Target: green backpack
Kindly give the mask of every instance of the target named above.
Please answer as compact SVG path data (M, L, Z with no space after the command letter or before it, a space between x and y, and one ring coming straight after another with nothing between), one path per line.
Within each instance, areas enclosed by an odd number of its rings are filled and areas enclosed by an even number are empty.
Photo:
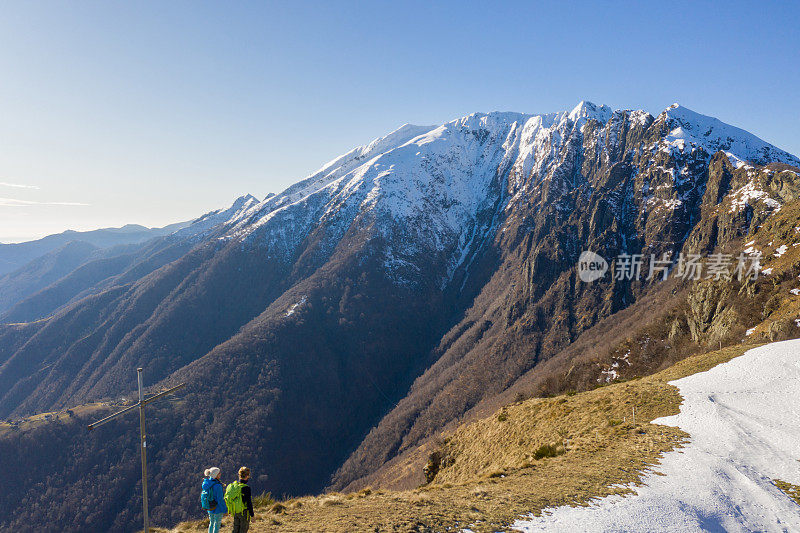
M242 488L247 485L239 481L235 481L228 485L224 495L224 499L230 515L243 513L246 509L242 497Z

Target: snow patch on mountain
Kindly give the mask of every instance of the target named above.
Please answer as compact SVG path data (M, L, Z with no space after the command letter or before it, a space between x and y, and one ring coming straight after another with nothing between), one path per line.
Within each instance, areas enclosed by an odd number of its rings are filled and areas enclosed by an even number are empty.
M173 233L172 235L180 238L201 238L214 231L222 227L226 227L234 225L240 222L244 217L247 212L259 204L258 199L251 195L247 194L236 199L231 206L227 208L215 210L204 215L193 221L187 226Z
M287 317L291 316L296 312L297 308L301 306L306 303L307 299L307 296L303 296L299 301L293 304L289 307L285 313L286 318Z
M756 182L752 181L735 191L731 196L731 202L730 213L736 213L755 202L760 201L768 208L774 210L779 210L781 205L778 201L770 197L767 192L759 188Z

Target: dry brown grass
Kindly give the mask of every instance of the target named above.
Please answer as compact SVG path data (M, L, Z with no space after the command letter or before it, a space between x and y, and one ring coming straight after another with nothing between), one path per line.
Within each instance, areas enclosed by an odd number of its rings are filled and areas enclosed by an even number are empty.
M793 500L800 506L800 486L794 485L790 483L777 479L774 480L775 485L785 493Z
M681 445L688 436L678 429L649 423L654 419L677 413L682 400L676 388L666 382L706 370L739 355L752 346L737 346L689 358L653 376L610 385L582 393L515 403L482 420L460 427L447 438L441 450L455 462L440 471L432 484L408 491L371 491L298 498L282 502L284 508L278 516L267 508L259 508L250 532L363 532L454 531L464 527L483 532L505 530L520 516L530 513L537 514L546 507L570 504L583 506L592 498L632 492L621 486L638 482L644 472L656 466L662 453ZM534 451L543 444L555 444L566 448L562 455L535 460ZM203 522L180 524L174 531L203 531ZM636 426L631 419L634 405L636 409Z

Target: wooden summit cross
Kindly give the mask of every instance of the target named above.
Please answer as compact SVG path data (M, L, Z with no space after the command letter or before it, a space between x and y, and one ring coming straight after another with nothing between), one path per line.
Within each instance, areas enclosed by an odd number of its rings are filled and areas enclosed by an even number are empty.
M144 533L150 533L149 524L147 486L146 436L145 429L145 414L144 407L148 404L178 390L186 385L186 382L157 394L147 399L144 399L143 387L142 368L137 368L138 384L138 390L139 402L87 426L89 431L135 408L139 407L140 433L140 444L142 468L143 513L144 527Z

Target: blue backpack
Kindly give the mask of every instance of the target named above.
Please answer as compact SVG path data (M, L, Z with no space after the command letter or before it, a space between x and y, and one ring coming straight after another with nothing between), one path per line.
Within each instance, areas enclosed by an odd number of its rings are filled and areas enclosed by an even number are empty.
M205 482L200 497L200 503L202 508L207 511L213 511L216 509L217 505L213 491L214 485L221 483L217 480L213 480L210 484L206 485Z

